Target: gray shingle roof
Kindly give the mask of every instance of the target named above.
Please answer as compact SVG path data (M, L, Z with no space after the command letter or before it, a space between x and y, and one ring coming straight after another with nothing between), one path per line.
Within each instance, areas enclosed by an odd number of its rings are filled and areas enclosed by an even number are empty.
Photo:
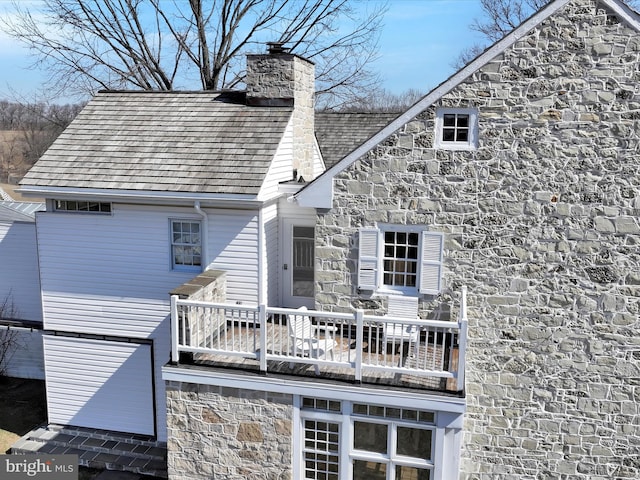
M245 105L242 93L226 94L211 92L101 92L95 96L21 181L22 186L108 189L223 194L257 194L285 130L292 111L292 107L250 107Z
M315 114L315 124L316 136L326 167L331 167L364 142L377 133L390 122L399 116L399 113L362 113L320 112Z

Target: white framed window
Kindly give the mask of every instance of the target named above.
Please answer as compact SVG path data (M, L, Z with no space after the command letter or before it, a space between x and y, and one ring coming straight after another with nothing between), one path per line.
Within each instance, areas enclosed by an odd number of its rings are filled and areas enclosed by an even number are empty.
M202 271L202 247L201 224L199 221L179 219L170 219L171 254L172 268L175 270L198 271Z
M53 210L57 212L84 213L106 214L110 214L112 210L112 205L108 202L64 200L53 200Z
M441 291L444 235L438 232L429 232L418 226L381 225L376 228L361 228L359 232L358 284L359 290L383 293L399 293L408 295L425 294L437 294Z
M477 110L473 109L453 108L439 108L436 112L436 118L435 147L437 148L454 150L459 149L461 150L477 148L478 128L478 117Z
M436 467L435 460L436 452L443 453L443 448L436 449L436 443L442 440L443 431L436 426L436 412L415 409L367 404L348 401L329 401L341 405L337 409L317 408L312 399L304 397L299 412L303 440L301 447L301 458L302 479L310 480L435 480L441 470ZM328 405L328 401L321 401Z

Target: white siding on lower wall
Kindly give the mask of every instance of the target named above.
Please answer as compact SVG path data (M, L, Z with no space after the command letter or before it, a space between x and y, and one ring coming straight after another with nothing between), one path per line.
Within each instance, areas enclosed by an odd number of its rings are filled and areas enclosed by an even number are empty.
M12 317L32 321L42 321L42 313L40 293L40 286L38 268L38 257L36 245L36 230L35 223L27 222L0 222L0 306L7 297L17 310Z
M44 335L44 339L48 419L50 423L150 435L155 435L152 381L151 345L80 338Z
M42 335L42 331L19 327L0 327L0 343L5 335L11 335L15 345L9 356L6 368L6 375L13 377L45 380Z

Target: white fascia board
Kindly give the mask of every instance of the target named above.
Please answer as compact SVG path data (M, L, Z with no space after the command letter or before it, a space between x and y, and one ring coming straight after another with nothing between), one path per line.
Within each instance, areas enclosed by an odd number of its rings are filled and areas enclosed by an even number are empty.
M259 376L242 373L228 373L218 370L192 369L170 365L165 365L162 369L163 380L267 392L316 397L391 405L399 407L414 408L447 412L455 414L463 414L466 409L466 399L462 397L452 397L441 395L428 394L418 390L414 393L406 390L394 390L392 386L384 389L368 387L364 385L346 385L323 382L322 378L317 377L311 381L307 379L278 378L267 376Z
M182 204L189 205L196 201L200 202L202 206L229 206L254 208L264 204L253 195L233 194L215 194L180 192L162 192L82 188L64 187L40 187L26 186L19 188L18 192L25 196L35 196L41 198L88 199L128 203L157 204L161 205L172 204Z
M397 118L376 134L295 195L294 198L299 205L320 208L332 208L332 196L333 177L348 167L439 99L459 85L470 76L523 37L539 24L562 8L572 0L556 0L532 16L511 32L488 48L481 54L434 89ZM604 0L606 4L617 2L617 0ZM622 9L619 3L615 10Z

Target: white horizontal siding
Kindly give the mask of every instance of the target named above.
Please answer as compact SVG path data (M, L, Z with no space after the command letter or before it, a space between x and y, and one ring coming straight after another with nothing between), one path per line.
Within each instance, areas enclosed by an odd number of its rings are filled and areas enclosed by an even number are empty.
M96 215L45 213L38 215L37 223L45 329L71 331L141 338L151 337L158 326L168 315L169 292L195 275L195 273L171 271L169 235L169 218L200 218L190 209L160 210L148 207L137 207L116 205L112 215Z
M208 244L209 244L208 257L210 261L209 268L226 271L226 282L227 301L256 304L258 300L258 217L257 211L229 210L207 210L209 217Z
M196 272L179 272L171 270L169 231L169 219L178 218L201 220L192 208L173 208L124 205L113 205L113 215L94 215L47 213L39 214L37 222L43 297L45 329L136 338L154 338L156 370L156 406L158 418L158 439L165 439L165 396L160 367L169 357L170 344L169 311L169 292L196 275ZM227 299L232 302L257 303L258 294L258 213L239 210L210 210L208 212L207 252L211 268L227 271Z
M35 379L43 380L45 378L44 369L44 361L42 339L42 330L32 330L28 328L12 327L9 329L3 327L0 333L0 340L7 335L12 335L12 339L14 346L9 353L6 369L6 375L13 377Z
M49 422L53 423L151 435L155 434L153 412L151 346L143 344L115 342L80 338L56 337L45 335L44 339L48 415Z
M7 297L13 304L16 310L15 318L33 321L42 321L42 312L36 241L36 232L35 223L25 222L0 222L0 306Z
M265 283L265 299L268 305L275 306L279 306L280 273L281 263L279 256L279 235L278 212L277 204L273 204L263 210L262 216L265 241L263 247L264 252L263 257L262 266L264 274L263 279Z
M290 119L264 180L258 196L259 200L266 200L274 198L279 194L279 185L281 182L288 181L293 179L293 119Z

